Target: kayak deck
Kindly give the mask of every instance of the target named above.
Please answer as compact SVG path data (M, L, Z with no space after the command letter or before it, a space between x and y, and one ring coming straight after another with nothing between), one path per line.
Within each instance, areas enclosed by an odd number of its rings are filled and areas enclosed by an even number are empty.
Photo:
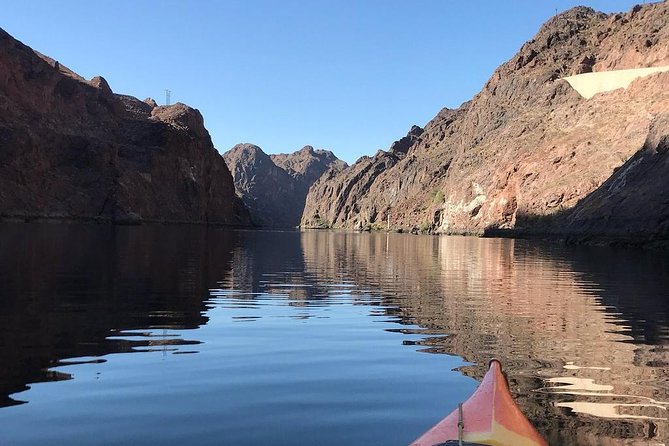
M480 385L471 397L458 408L412 443L411 446L435 446L458 445L460 437L465 445L514 446L549 446L546 442L522 413L513 400L499 361L491 360L489 369Z

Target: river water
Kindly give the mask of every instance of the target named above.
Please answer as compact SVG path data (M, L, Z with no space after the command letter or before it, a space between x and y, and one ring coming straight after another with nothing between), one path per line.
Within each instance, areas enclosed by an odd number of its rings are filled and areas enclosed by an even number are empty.
M191 226L119 227L66 224L10 224L0 226L0 445L182 445L298 445L406 445L463 401L476 387L492 357L501 359L520 408L553 445L669 445L669 256L665 253L603 248L570 247L533 241L372 233L235 231Z

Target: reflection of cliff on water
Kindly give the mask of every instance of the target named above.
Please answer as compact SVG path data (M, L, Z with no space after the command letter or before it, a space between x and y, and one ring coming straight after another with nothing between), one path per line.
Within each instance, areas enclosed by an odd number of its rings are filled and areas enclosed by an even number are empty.
M237 231L238 244L233 254L233 268L227 276L219 282L220 289L211 291L213 295L227 295L227 290L234 290L233 294L237 298L247 297L250 302L263 295L284 296L291 306L306 307L332 304L336 300L344 297L355 302L358 298L364 298L363 294L352 288L353 284L348 285L344 273L339 274L333 277L314 274L305 269L303 248L301 243L302 233L295 231ZM367 301L361 303L371 303Z
M85 225L3 225L0 231L0 406L17 403L8 396L34 382L69 378L65 373L46 370L66 361L102 360L101 354L148 349L169 349L196 342L179 330L199 327L207 321L204 311L217 302L208 295L230 297L244 305L262 305L264 300L285 296L289 305L301 307L296 317L310 317L316 306L356 303L370 305L370 314L398 322L397 331L412 334L406 343L426 352L456 354L473 363L461 372L480 378L490 357L500 357L509 373L512 389L525 412L554 444L628 444L625 439L645 439L652 444L669 443L669 427L666 420L669 397L669 260L661 254L590 248L567 248L527 241L383 234L351 234L331 232L234 232L202 227L116 227Z
M417 324L423 336L420 348L427 352L457 354L474 364L461 372L481 379L489 358L498 357L505 364L513 391L523 410L554 444L626 444L633 439L669 443L668 407L669 399L669 261L662 254L594 248L570 248L527 241L454 237L415 237L393 234L356 234L304 232L302 241L307 271L321 277L344 276L362 288L378 289L391 309L386 313L406 325ZM409 327L405 331L412 333L417 331Z
M96 357L110 353L152 349L173 349L177 346L195 343L166 330L195 328L208 321L203 315L209 287L229 271L234 233L212 228L179 226L120 227L71 224L21 225L2 225L0 233L0 407L18 403L8 395L23 390L31 383L69 378L68 374L46 371L66 358Z
M269 272L284 271L287 276L295 278L294 283L300 283L304 280L303 271L303 261L299 241L300 233L296 231L275 232L271 231L249 231L236 232L240 242L238 247L233 254L233 260L234 268L226 278L226 285L230 288L253 294L267 291L265 280Z

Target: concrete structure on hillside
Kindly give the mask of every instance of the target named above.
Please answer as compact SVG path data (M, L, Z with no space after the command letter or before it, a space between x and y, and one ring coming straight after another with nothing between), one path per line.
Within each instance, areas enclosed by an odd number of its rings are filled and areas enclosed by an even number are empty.
M618 70L612 71L586 73L563 78L584 98L589 99L598 93L615 90L621 88L627 88L633 80L656 73L669 71L669 66L656 67Z

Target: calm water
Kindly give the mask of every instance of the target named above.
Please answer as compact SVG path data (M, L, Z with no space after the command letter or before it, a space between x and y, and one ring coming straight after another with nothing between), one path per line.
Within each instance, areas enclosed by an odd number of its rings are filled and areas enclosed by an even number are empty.
M489 358L499 357L506 368L515 397L528 417L554 445L669 445L669 259L666 254L596 248L570 248L528 241L409 235L232 231L198 227L119 227L29 224L0 226L0 445L145 444L406 445L473 392Z

